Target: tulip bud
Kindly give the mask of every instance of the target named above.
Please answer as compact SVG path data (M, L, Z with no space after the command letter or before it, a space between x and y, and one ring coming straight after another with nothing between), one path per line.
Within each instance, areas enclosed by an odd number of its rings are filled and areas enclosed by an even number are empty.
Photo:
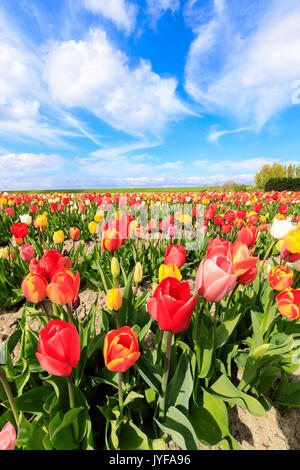
M111 261L111 272L113 277L116 278L120 275L120 266L117 258L115 257L113 257Z
M278 252L282 252L281 251L284 245L284 240L279 240L276 244L276 248Z
M80 306L80 297L77 295L76 295L71 303L71 307L74 311L75 310Z
M137 262L135 267L134 274L134 283L137 284L141 283L143 278L143 270L142 266L140 262Z
M113 288L108 290L105 300L107 308L112 311L117 311L121 308L122 304L122 296L120 290L117 288Z

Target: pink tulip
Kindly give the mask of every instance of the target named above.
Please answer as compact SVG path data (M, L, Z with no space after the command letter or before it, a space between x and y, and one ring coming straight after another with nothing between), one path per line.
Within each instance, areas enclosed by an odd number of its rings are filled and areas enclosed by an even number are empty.
M25 244L19 247L19 249L20 255L23 261L28 262L29 262L33 259L34 255L34 247L30 244Z
M7 423L2 429L0 433L0 450L12 450L15 448L17 436L16 437L16 432L14 426L9 422L7 422Z
M223 256L217 256L210 258L206 258L202 260L198 269L196 277L196 290L199 296L204 297L209 301L218 302L225 297L234 289L237 281L237 276L233 274L231 261L227 258Z

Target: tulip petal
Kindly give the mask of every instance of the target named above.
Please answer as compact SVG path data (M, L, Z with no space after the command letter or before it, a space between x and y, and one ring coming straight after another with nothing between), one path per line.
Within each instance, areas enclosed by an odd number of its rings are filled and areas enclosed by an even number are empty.
M72 367L69 365L53 358L52 357L43 355L37 352L36 356L42 368L50 374L52 375L59 376L68 376L70 375L72 371Z

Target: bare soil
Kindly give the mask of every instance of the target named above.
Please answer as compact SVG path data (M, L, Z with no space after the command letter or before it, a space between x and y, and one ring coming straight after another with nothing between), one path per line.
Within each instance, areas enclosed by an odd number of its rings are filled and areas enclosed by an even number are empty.
M300 408L291 408L287 410L282 410L274 406L271 408L266 417L257 417L252 415L242 408L237 406L229 410L229 423L232 434L240 444L243 450L300 450ZM17 306L9 311L0 309L0 336L5 341L15 330L22 315L23 306ZM103 291L98 293L88 289L79 292L80 300L80 305L77 311L78 317L81 321L86 316L95 300L98 294L98 304L99 308L103 307L105 303L105 295ZM29 319L29 324L32 329L38 332L41 328L40 320L36 317ZM300 381L300 366L297 371L290 377L291 381ZM19 345L17 345L12 355L13 362L17 360L19 353ZM202 444L199 446L204 450L218 450L218 446L208 447ZM179 449L174 442L171 441L168 446L169 449ZM96 327L100 331L100 317L98 316ZM50 301L45 301L50 310ZM41 310L39 304L36 309Z

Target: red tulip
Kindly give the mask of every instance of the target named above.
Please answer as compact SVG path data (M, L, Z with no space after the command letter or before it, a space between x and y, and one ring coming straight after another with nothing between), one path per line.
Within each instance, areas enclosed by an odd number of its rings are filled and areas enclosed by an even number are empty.
M5 211L8 216L12 216L14 213L14 209L12 208L6 208Z
M205 218L209 220L214 218L214 217L216 213L216 209L214 207L210 206L206 209L205 214Z
M220 224L221 226L223 222L223 218L220 216L216 216L213 221L214 225L219 226Z
M151 299L147 303L147 308L149 313L157 322L162 330L167 331L171 331L175 334L185 330L189 327L193 311L197 301L197 296L190 297L190 287L188 281L180 281L176 278L168 277L159 283Z
M245 225L239 232L237 236L238 240L239 240L244 244L250 247L255 244L256 241L259 233L258 228L251 225Z
M225 213L225 218L227 222L231 222L234 221L236 214L235 216L235 211L231 210L233 211L229 211Z
M24 238L28 235L29 231L27 224L23 223L14 223L13 226L10 227L10 231L11 231L15 238L19 239L23 239Z
M29 268L30 272L32 273L36 272L42 275L49 280L51 280L54 274L57 270L61 268L65 268L69 269L72 265L72 261L68 257L64 257L61 253L56 250L48 250L40 259L37 264L36 258L33 258L30 263Z
M175 264L180 270L183 265L184 265L186 256L186 251L184 247L180 245L174 244L168 246L165 253L164 264L168 265L169 264Z
M224 223L221 228L222 233L228 234L229 233L230 233L233 227L233 225L229 223Z
M283 205L283 204L278 207L278 212L281 214L286 214L289 210L289 205Z
M72 372L72 368L76 368L80 358L80 342L78 333L74 324L60 320L51 320L39 334L38 350L36 356L42 368L52 375L59 376L69 376Z
M222 239L218 236L215 238L210 240L209 244L208 245L206 256L208 258L218 256L231 257L231 244L228 240Z
M254 225L256 225L259 219L258 220L258 215L256 214L254 214L250 216L248 220L249 224Z

